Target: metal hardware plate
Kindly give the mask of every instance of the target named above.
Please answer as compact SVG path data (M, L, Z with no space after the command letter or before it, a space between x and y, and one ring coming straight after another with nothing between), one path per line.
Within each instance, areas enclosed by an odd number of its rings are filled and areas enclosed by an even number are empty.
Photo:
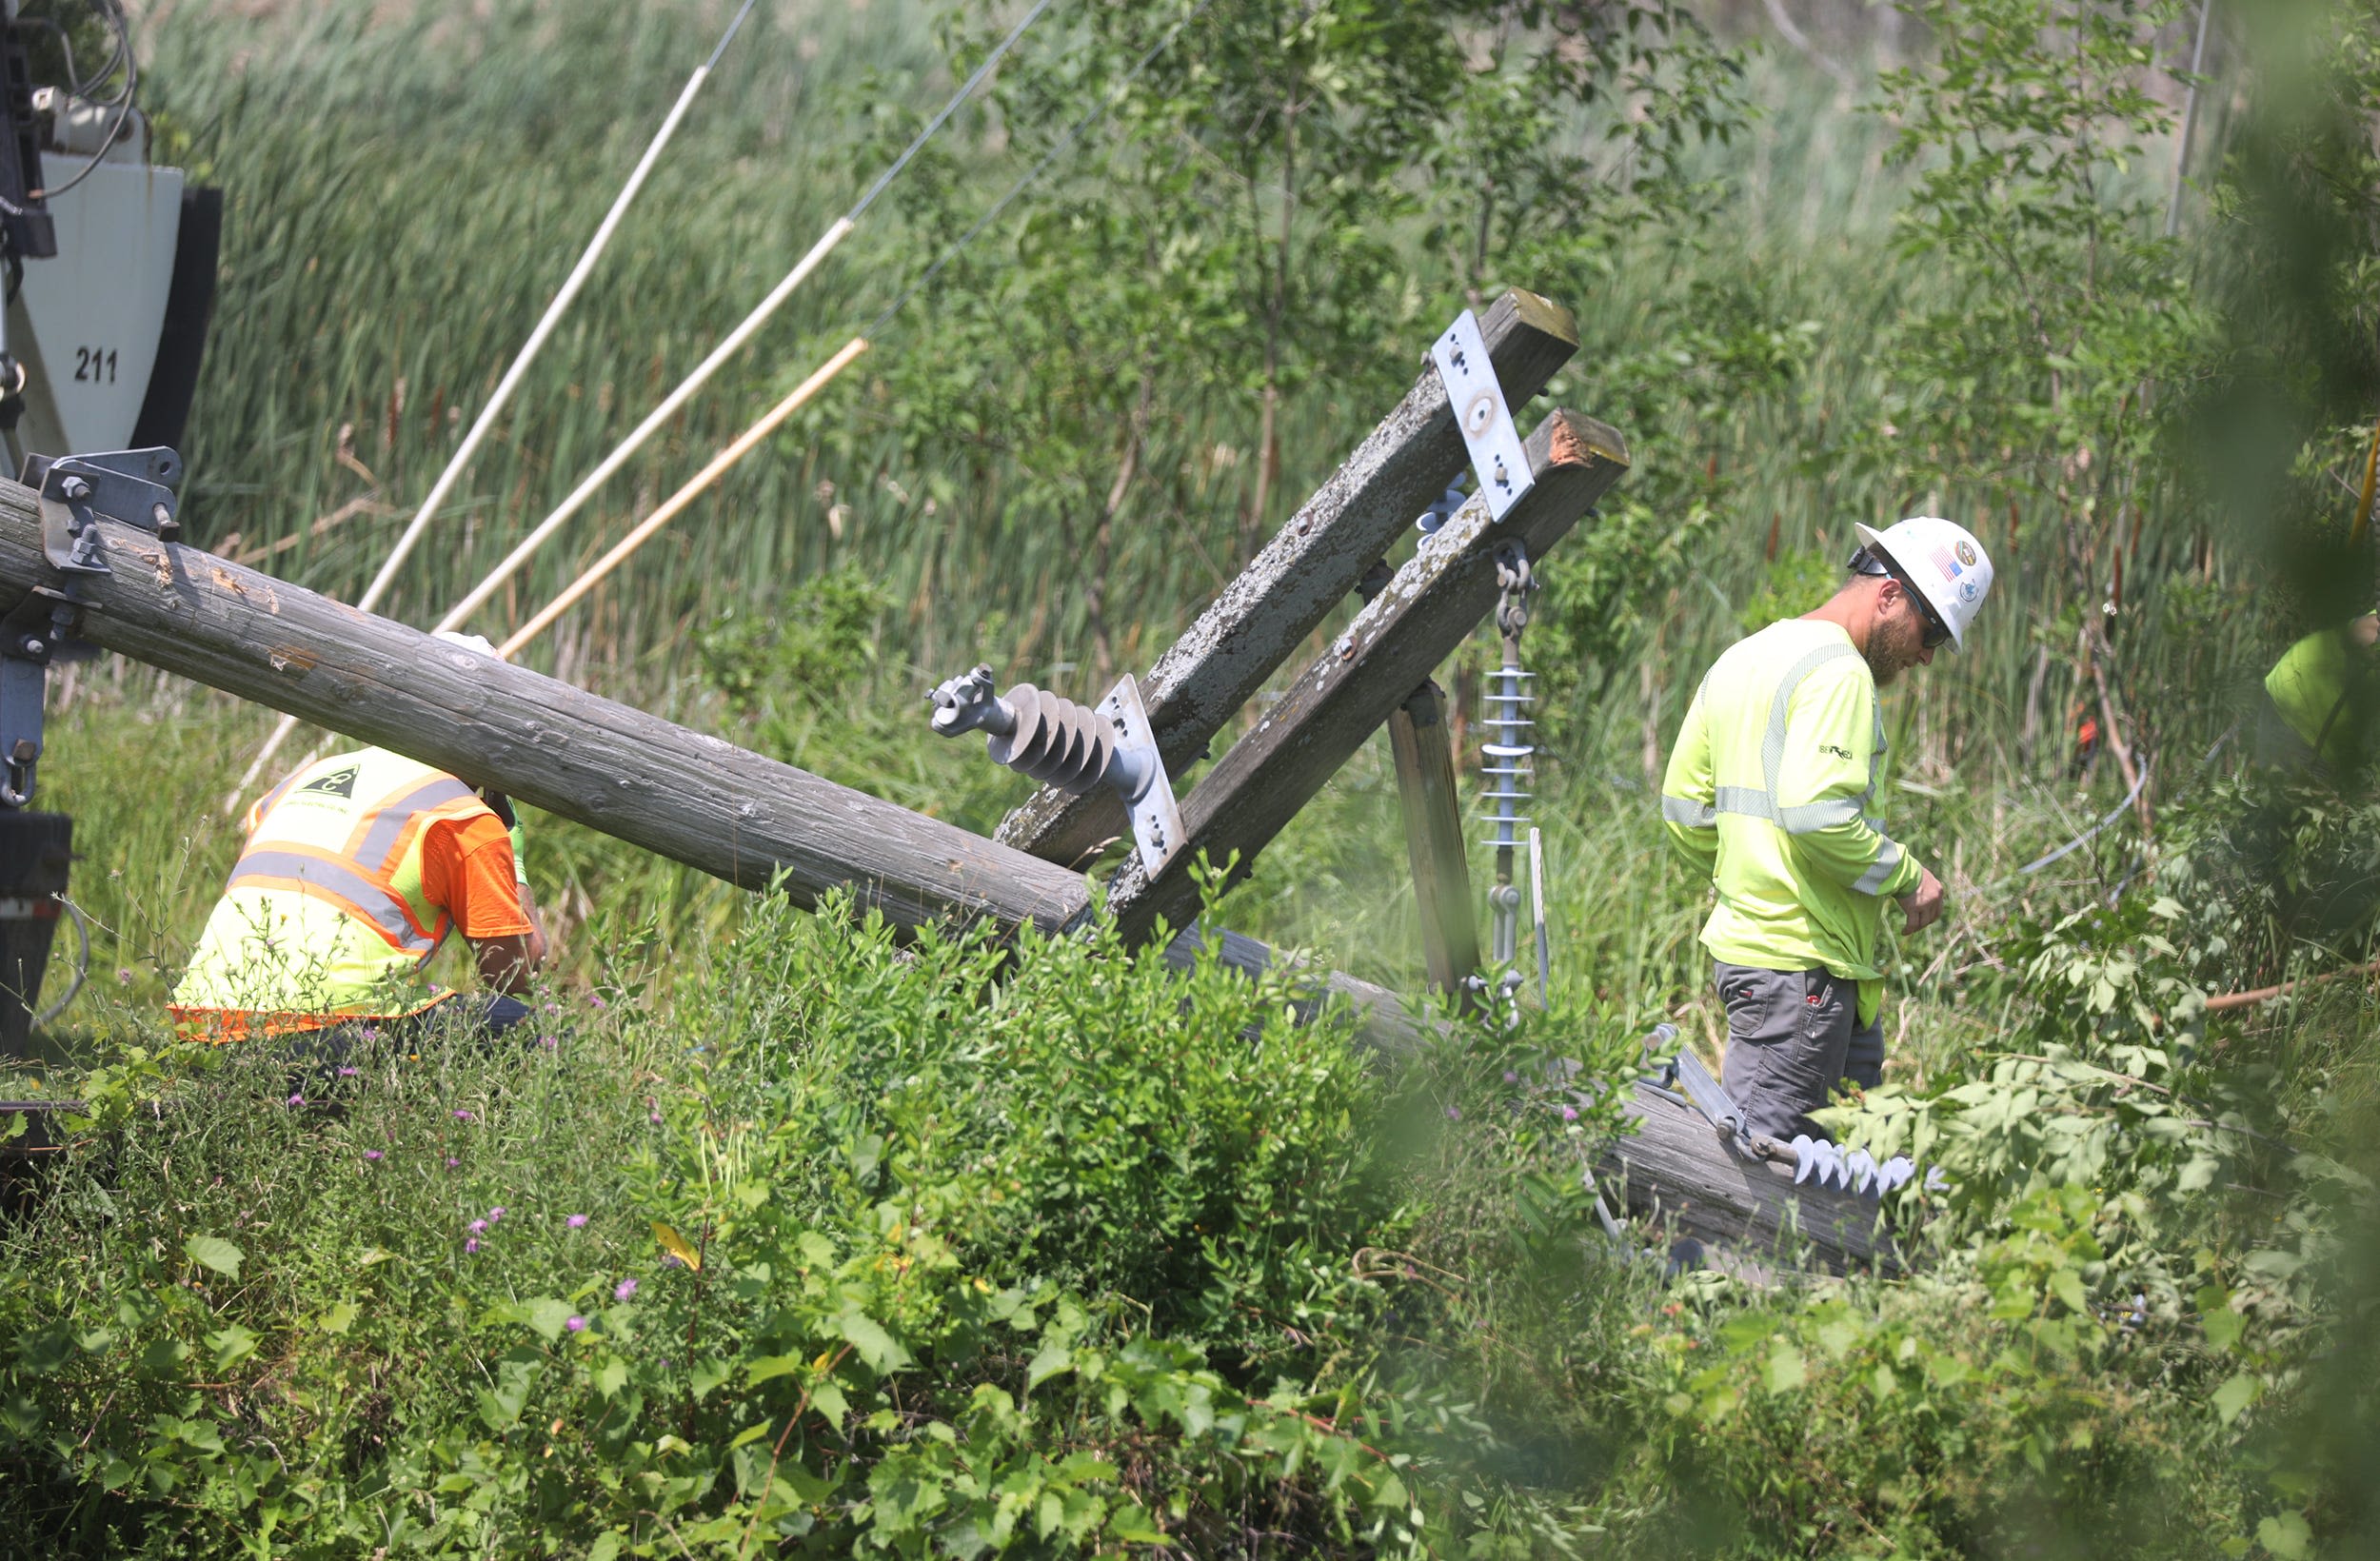
M1474 312L1466 309L1434 344L1431 352L1470 455L1478 493L1486 497L1492 518L1500 521L1515 502L1534 485L1534 476Z
M1182 842L1185 831L1137 682L1129 673L1121 679L1096 709L1114 727L1119 747L1134 754L1146 765L1139 793L1126 799L1137 847L1145 873L1153 879Z

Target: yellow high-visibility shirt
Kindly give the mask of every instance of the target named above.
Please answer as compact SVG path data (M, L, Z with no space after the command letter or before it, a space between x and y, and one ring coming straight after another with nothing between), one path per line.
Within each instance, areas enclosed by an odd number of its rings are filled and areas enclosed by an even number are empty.
M1690 705L1668 765L1661 805L1665 827L1678 855L1713 879L1719 898L1700 941L1720 961L1776 971L1819 968L1860 983L1859 1022L1872 1022L1882 999L1880 951L1886 905L1920 882L1919 864L1869 816L1887 746L1872 673L1843 628L1831 622L1796 619L1777 622L1735 643L1714 663Z
M2317 632L2299 641L2275 663L2264 682L2269 697L2287 724L2328 763L2344 766L2352 761L2360 741L2356 713L2349 704L2350 667L2347 630L2335 628Z

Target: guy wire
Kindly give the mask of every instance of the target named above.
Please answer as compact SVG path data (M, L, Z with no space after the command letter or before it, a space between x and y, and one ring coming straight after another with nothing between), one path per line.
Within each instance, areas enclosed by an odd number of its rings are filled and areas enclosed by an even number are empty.
M1019 21L971 74L934 118L922 128L895 162L885 169L846 215L846 221L855 223L916 154L970 96L1021 34L1049 6L1054 0L1038 0L1032 9Z
M904 288L872 322L865 334L872 339L910 298L929 284L956 256L1063 154L1087 128L1111 111L1122 89L1131 86L1185 28L1210 9L1215 0L1204 0L1174 25L1094 107L1075 122L1034 167L1015 182L972 226L942 251L925 271Z

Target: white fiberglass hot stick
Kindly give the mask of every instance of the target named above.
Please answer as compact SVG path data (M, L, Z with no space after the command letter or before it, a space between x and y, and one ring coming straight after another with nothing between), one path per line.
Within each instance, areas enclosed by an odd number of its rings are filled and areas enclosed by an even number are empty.
M469 464L529 367L589 276L633 201L694 100L752 9L753 0L745 0L717 43L709 58L693 72L578 260L369 584L355 603L359 610L372 611L386 593L429 523ZM284 715L224 804L231 812L296 724L296 718Z
M1006 35L846 215L838 219L786 276L666 399L471 591L433 626L432 632L457 628L484 604L713 374L761 328L803 280L850 231L866 209L926 142L973 93L1003 55L1053 0L1040 0Z
M591 590L726 471L868 348L865 338L855 337L661 505L560 595L495 649L498 658L508 660Z

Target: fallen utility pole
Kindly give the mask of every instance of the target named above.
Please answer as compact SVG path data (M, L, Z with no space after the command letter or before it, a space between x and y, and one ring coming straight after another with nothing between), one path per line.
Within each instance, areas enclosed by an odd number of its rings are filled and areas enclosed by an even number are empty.
M428 636L134 527L94 520L109 574L78 577L78 639L423 761L749 889L777 881L805 908L838 887L903 928L985 918L1002 927L1067 928L1090 915L1085 882L1065 869L709 737ZM1873 1260L1856 1232L1874 1227L1874 1203L1832 1191L1792 1188L1765 1167L1722 1166L1707 1127L1649 1097L1638 1099L1645 1133L1612 1147L1605 1167L1636 1209L1758 1255L1774 1251L1776 1234L1798 1220L1817 1259L1835 1268ZM1426 1040L1425 1023L1384 989L1330 972L1312 972L1309 1004L1346 1001L1364 1041L1386 1054L1409 1056ZM34 491L0 479L0 607L49 583ZM1339 697L1305 707L1325 753L1343 745L1352 720ZM1253 974L1275 967L1279 956L1257 940L1221 934L1223 963ZM1169 963L1188 964L1201 946L1195 931L1168 948ZM1397 662L1385 686L1410 691L1422 675ZM1432 601L1392 589L1381 603Z
M79 639L421 761L743 886L761 889L782 870L787 891L804 907L842 885L903 928L975 917L1056 930L1081 915L1087 897L1080 877L967 832L649 715L130 526L97 520L109 574L80 576ZM34 491L0 480L0 601L11 600L48 579Z
M1139 682L1168 773L1183 771L1359 583L1468 464L1466 445L1438 371L1427 363L1403 399ZM1497 379L1514 411L1538 394L1577 349L1577 327L1568 309L1535 294L1514 289L1498 297L1479 322ZM997 839L1048 860L1075 863L1109 838L1129 833L1121 807L1105 792L1078 797L1046 788L1002 821Z

